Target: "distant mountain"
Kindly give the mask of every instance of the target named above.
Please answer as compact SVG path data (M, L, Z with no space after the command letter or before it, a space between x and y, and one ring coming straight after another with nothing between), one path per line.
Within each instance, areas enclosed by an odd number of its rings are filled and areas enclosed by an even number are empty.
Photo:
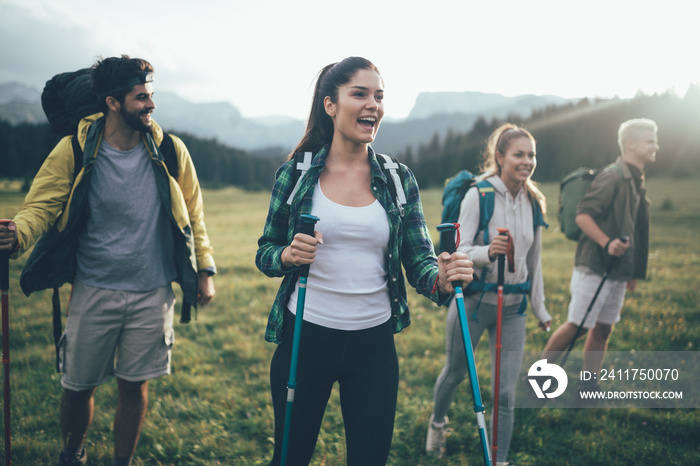
M449 131L460 132L469 131L478 118L477 114L454 113L450 114L436 114L429 117L409 119L397 122L382 121L378 135L373 144L374 149L381 153L394 154L404 151L408 147L414 148L422 144L427 144L436 134L441 140Z
M251 119L244 118L234 106L226 102L210 103L193 103L181 98L174 93L158 92L156 104L155 120L164 128L175 133L184 132L203 138L210 138L228 146L246 150L277 148L283 148L282 152L290 150L303 132L304 122L287 117L270 117ZM26 123L38 124L47 122L41 104L41 91L19 83L0 83L0 118L13 124Z
M528 117L533 111L552 104L559 105L567 103L570 99L547 95L543 96L529 95L524 95L513 97L508 97L493 93L469 92L426 92L418 95L416 102L407 119L424 119L436 114L448 114L457 113L481 115L488 118L504 118L512 114L516 114L522 117Z
M234 106L226 102L196 104L185 100L172 93L159 92L157 102L158 108L155 114L156 121L165 128L174 132L186 132L200 137L216 139L221 143L229 146L247 150L260 149L274 147L286 147L290 150L303 132L304 128L304 122L285 117L276 117L249 119L244 118Z
M419 94L415 106L406 120L384 120L374 146L378 151L394 154L430 141L437 134L441 139L449 132L468 132L479 117L491 118L503 118L515 114L527 119L533 111L554 104L562 104L570 101L561 97L526 95L513 97L475 92L430 92ZM225 102L207 103L192 103L170 92L158 92L155 119L164 128L175 133L186 133L203 138L216 140L222 144L260 154L284 154L291 150L303 134L305 122L284 116L271 116L259 118L244 118L235 106ZM46 121L40 102L40 91L20 83L0 84L0 118L13 124L24 123L42 123Z
M426 92L418 95L415 105L407 118L402 121L384 122L373 145L377 151L395 154L403 151L408 147L416 147L421 144L427 144L436 134L441 140L450 132L468 132L480 116L489 120L496 118L501 119L514 115L527 119L535 111L551 105L562 105L573 100L554 96L545 96L525 95L514 97L506 97L500 94L473 92Z
M14 125L21 123L42 123L47 121L41 106L41 92L38 90L20 83L13 82L0 84L0 118Z

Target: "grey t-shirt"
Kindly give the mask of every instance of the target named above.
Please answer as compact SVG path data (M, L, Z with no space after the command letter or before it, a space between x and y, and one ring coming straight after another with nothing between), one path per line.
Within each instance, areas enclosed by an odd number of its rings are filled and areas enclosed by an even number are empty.
M102 140L93 170L88 199L90 217L79 241L77 252L77 280L90 286L106 289L140 292L149 291L168 284L176 278L173 250L173 234L167 214L158 194L153 165L143 142L127 152L118 150Z

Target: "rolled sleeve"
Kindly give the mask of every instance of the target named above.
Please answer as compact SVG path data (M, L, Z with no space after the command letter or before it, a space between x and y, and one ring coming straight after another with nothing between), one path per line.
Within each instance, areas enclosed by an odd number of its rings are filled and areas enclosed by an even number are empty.
M578 205L577 210L577 214L587 214L594 218L600 218L609 208L611 200L614 196L619 176L615 168L612 167L599 173L594 179L586 193Z
M406 277L410 285L414 287L417 292L429 298L440 305L451 296L434 290L438 272L437 258L424 215L417 183L413 174L409 169L405 167L405 184L407 195L407 207L403 227L403 238L401 254L402 262L406 271Z
M284 268L281 259L282 252L288 245L290 207L286 202L288 195L292 188L292 179L293 161L289 161L280 168L276 175L276 181L271 194L268 213L262 236L258 239L258 248L255 261L257 268L266 275L270 277L281 277L294 269Z

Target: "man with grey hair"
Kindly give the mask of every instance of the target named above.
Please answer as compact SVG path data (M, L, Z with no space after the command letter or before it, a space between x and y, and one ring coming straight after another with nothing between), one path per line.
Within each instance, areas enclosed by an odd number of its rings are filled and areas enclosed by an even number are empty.
M621 124L618 133L618 142L621 152L617 160L599 172L577 208L576 222L583 232L578 242L570 287L571 293L567 322L560 326L551 337L545 347L543 357L551 363L568 348L577 332L580 338L587 333L584 349L584 370L596 373L600 371L613 326L619 321L626 290L635 291L637 279L646 279L649 246L650 206L644 179L645 164L656 161L656 153L659 149L656 123L648 119L632 119ZM594 295L607 272L607 277L580 331L579 330ZM582 388L597 389L597 383L593 380L590 385Z

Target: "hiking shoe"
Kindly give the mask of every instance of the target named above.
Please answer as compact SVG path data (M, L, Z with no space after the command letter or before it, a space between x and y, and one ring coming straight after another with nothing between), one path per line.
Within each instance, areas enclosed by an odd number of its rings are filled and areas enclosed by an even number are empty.
M66 454L65 450L60 453L59 458L59 466L83 466L87 465L87 455L85 447L82 447L81 450L75 453L69 457Z
M445 452L447 429L447 425L449 421L447 417L445 417L445 421L440 425L436 425L433 421L433 415L431 415L426 440L426 453L431 456L434 456L438 458L442 458Z

